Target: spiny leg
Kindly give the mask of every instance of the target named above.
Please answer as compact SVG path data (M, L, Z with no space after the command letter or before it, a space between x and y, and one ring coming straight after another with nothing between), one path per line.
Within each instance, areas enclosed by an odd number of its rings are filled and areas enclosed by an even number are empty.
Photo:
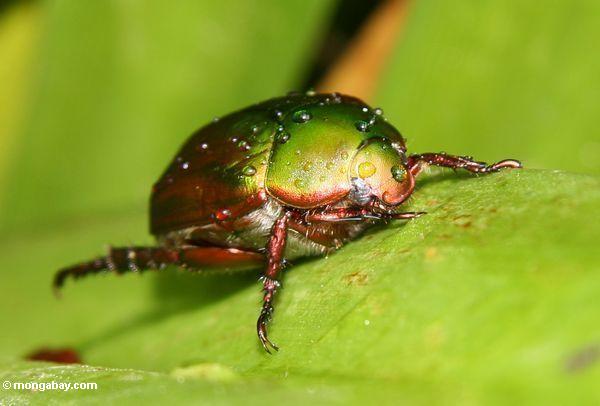
M264 292L262 308L257 323L257 333L263 347L269 354L271 348L277 351L278 347L269 340L266 327L267 322L270 321L273 310L273 299L277 290L281 285L278 279L279 274L283 268L283 254L285 250L288 223L291 216L291 212L284 212L273 225L267 247L268 263L263 278L263 290Z
M257 253L230 248L214 247L196 247L192 246L176 249L157 247L141 247L111 248L106 256L100 257L88 262L84 262L58 271L55 275L53 283L54 290L58 293L67 278L77 279L87 275L108 271L119 274L149 270L161 269L168 265L175 265L196 270L211 267L246 267L259 266L264 263L264 255Z
M510 159L503 160L492 164L488 164L484 162L476 161L471 157L450 155L443 153L422 153L408 156L408 168L415 177L426 165L432 165L457 169L461 168L469 171L473 173L488 173L497 171L504 168L521 168L522 166L518 160Z
M402 219L410 219L419 217L427 213L423 212L404 212L400 213L388 212L379 212L372 209L359 207L360 208L345 208L331 209L319 212L309 212L304 216L304 220L308 222L320 222L359 221L367 219L383 220Z

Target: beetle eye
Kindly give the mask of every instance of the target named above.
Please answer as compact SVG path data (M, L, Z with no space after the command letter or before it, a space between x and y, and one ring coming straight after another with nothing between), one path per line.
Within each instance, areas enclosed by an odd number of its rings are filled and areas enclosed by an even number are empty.
M407 174L407 173L406 169L402 166L397 165L393 165L391 168L392 177L398 182L400 183L406 180Z

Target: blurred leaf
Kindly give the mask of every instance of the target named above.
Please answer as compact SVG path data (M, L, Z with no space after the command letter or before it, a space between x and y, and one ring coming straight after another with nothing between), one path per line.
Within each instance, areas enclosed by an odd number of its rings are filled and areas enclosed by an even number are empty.
M370 393L367 382L379 382L382 392L423 402L436 401L486 403L561 401L577 403L597 399L596 383L600 376L600 357L581 360L587 349L600 345L597 327L600 314L594 303L600 292L597 212L600 205L600 179L552 171L521 170L477 178L448 176L425 179L409 208L426 210L430 214L407 224L393 223L352 243L330 257L296 265L286 274L270 333L282 350L272 357L262 352L253 330L261 296L255 275L199 276L169 271L156 275L92 278L67 286L61 303L54 302L46 289L50 268L73 259L68 245L78 249L109 238L105 220L69 226L33 240L5 241L0 249L6 267L15 271L3 299L3 308L18 309L0 322L18 331L18 338L11 335L1 337L0 350L6 359L42 346L76 346L88 364L171 372L180 368L200 369L213 364L237 376L223 392L221 400L257 382L272 381L275 388L285 385L284 394L320 381L334 398L340 384L364 395ZM125 231L141 226L135 222L118 220ZM44 275L34 271L39 265L49 271ZM24 257L24 245L36 255Z
M473 155L484 160L494 160L508 155L523 159L527 166L564 169L586 172L600 173L600 137L597 106L600 93L600 53L595 51L600 33L600 1L589 0L537 2L517 0L505 1L472 1L450 2L438 0L420 0L412 2L407 26L392 62L381 84L377 101L384 109L387 117L407 136L410 150L421 152L443 150L452 153Z
M130 1L74 1L58 0L44 2L45 30L32 109L26 117L27 126L19 140L18 150L4 194L6 199L0 217L0 227L5 229L59 222L67 217L119 211L123 208L135 207L144 212L150 187L183 141L190 133L215 116L288 91L302 72L302 62L311 51L309 47L331 2L318 0L268 1L187 1L174 3Z
M3 193L3 185L7 167L13 162L15 145L22 123L28 100L31 73L34 63L34 56L39 39L40 23L41 19L39 8L29 3L25 3L16 7L12 7L5 11L4 15L0 14L0 61L5 62L0 64L0 122L0 210L2 209Z

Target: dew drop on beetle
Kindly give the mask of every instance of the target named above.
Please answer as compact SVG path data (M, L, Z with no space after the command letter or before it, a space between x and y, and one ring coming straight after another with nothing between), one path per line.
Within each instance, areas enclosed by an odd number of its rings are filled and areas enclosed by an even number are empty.
M306 185L305 181L299 178L294 181L294 186L295 184L296 188L301 189L305 187Z
M407 173L405 169L397 165L393 165L391 168L391 172L394 179L398 182L402 182L405 180Z
M255 167L251 165L248 165L243 168L242 172L244 176L252 176L256 174L256 172L257 172Z
M305 123L312 119L312 115L306 110L299 110L295 112L294 112L292 116L292 120L297 123Z
M238 147L243 151L247 151L247 150L251 149L251 146L247 141L243 140L238 143Z
M215 216L217 220L222 221L228 219L231 215L231 211L227 209L221 209L216 212Z
M355 123L355 125L356 129L361 132L365 132L369 131L369 129L370 123L363 120L360 120Z

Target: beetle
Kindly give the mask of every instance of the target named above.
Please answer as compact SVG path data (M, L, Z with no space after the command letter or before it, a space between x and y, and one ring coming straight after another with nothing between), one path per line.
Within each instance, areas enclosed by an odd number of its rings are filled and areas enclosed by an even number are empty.
M399 207L414 191L416 177L429 165L465 170L478 174L490 173L505 168L520 168L522 163L513 159L506 159L490 165L468 157L437 153L407 154L405 139L383 116L381 109L373 109L358 98L337 94L306 92L270 99L214 120L194 133L184 144L152 189L150 204L150 231L157 239L157 246L111 248L107 255L60 270L55 277L53 285L57 291L67 279L107 271L117 273L136 272L173 265L191 270L238 270L264 267L262 282L263 299L256 327L259 341L268 353L279 348L268 339L267 326L273 312L273 299L281 284L281 273L288 260L300 257L325 255L357 237L367 228L381 221L417 218L425 212L399 212Z

